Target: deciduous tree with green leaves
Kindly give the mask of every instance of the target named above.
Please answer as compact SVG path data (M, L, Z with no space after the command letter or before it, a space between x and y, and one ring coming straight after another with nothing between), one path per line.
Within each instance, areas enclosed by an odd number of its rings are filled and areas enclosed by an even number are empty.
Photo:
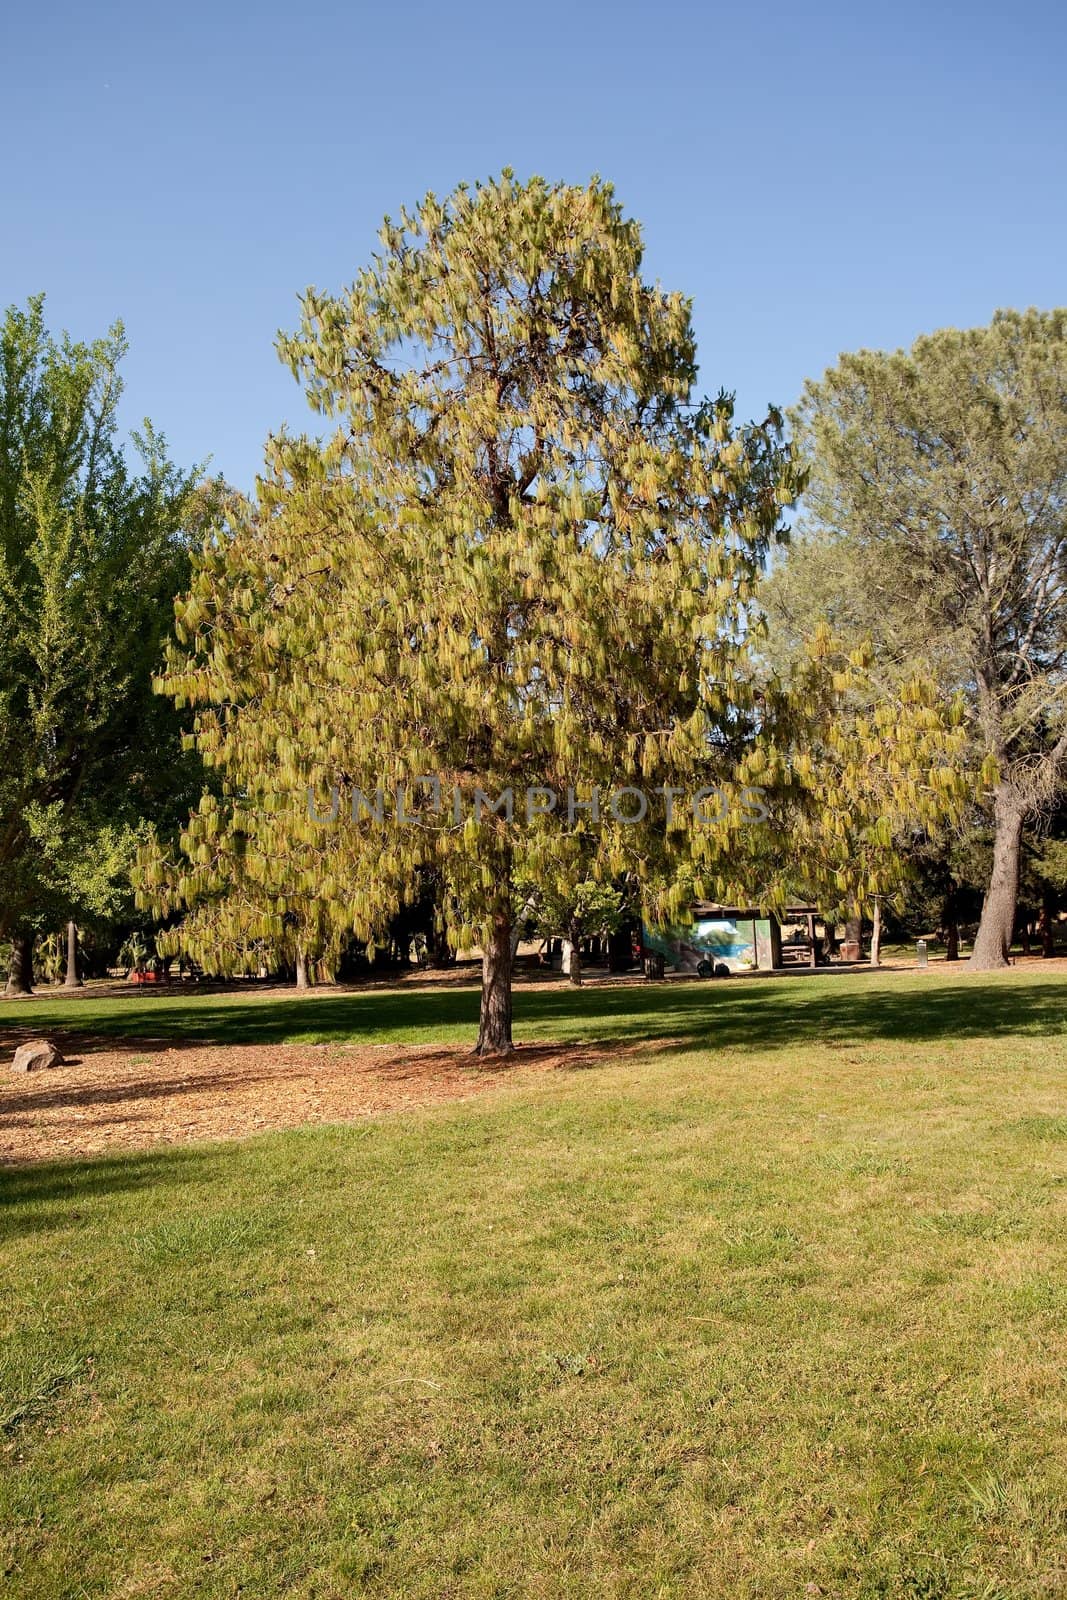
M163 440L147 422L134 441L143 461L139 474L130 472L116 436L125 338L120 324L91 345L48 336L40 295L24 309L10 308L0 324L0 938L13 944L12 989L28 988L33 934L60 927L84 910L98 912L112 890L100 882L100 864L133 856L117 836L179 787L180 732L173 710L152 695L151 680L173 619L173 595L188 584L187 520L194 479L169 463Z
M533 921L540 934L550 937L563 933L564 939L564 968L573 986L580 987L583 981L581 944L585 937L615 933L628 909L639 912L640 907L629 907L625 888L612 883L584 880L548 889L538 895Z

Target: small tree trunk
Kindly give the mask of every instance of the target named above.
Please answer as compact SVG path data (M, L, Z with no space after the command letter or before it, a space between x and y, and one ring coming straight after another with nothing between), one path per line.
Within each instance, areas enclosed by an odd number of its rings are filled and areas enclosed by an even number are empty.
M1022 949L1022 953L1025 957L1029 957L1031 953L1030 923L1028 914L1024 914L1020 924L1020 934Z
M78 936L77 927L74 921L70 920L67 925L67 948L65 988L74 988L83 986L82 980L78 974Z
M12 937L9 970L5 991L5 997L17 997L33 994L33 934L15 933Z
M307 990L309 986L309 975L306 954L302 948L298 948L296 954L296 986L298 990Z
M882 926L881 898L876 897L874 900L872 922L872 930L870 948L870 965L877 968L880 964L880 950Z
M1041 946L1041 953L1043 958L1052 958L1055 954L1052 892L1046 885L1042 892L1042 902L1038 920L1038 929Z
M1006 967L1009 962L1018 891L1021 841L1025 809L1011 791L1001 786L996 795L994 812L995 824L992 873L984 899L980 922L969 964L974 970L985 971Z
M569 947L570 951L569 970L569 979L571 984L575 986L581 986L583 981L581 946L582 929L578 921L572 920L569 925Z
M959 955L958 889L954 881L950 880L942 908L942 925L939 931L945 945L946 952L945 961L958 961Z
M479 1032L476 1053L481 1056L505 1055L513 1052L512 1029L512 981L513 969L511 916L507 908L501 908L495 913L490 933L484 948Z

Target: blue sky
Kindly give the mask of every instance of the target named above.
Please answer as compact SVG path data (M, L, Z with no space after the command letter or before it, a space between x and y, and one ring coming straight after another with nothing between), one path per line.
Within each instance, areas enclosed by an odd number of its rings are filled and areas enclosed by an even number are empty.
M5 86L0 111L6 156L0 226L0 297L6 304L45 289L50 323L87 338L121 315L129 333L127 421L150 414L183 464L209 455L232 482L250 487L268 430L311 421L300 392L273 352L276 329L295 325L297 293L308 284L338 289L371 253L383 213L503 167L581 182L594 170L613 181L626 210L644 223L648 274L693 296L704 389L734 388L744 413L795 400L805 376L819 374L845 348L897 346L934 327L985 322L999 305L1047 307L1067 301L1067 10L1055 3L849 6L556 3L521 8L462 0L388 4L82 4L44 2L10 11L4 24Z

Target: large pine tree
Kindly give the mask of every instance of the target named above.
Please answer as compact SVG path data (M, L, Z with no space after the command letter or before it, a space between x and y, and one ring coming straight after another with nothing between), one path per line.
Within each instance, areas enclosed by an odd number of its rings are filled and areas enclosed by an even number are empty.
M308 291L300 329L280 347L334 431L321 446L282 438L272 445L270 470L244 522L206 554L181 618L190 648L172 664L166 687L201 708L199 745L229 776L230 807L249 819L236 833L281 869L268 897L272 916L284 917L301 893L295 861L324 830L306 814L308 785L324 807L333 789L352 842L326 857L317 890L366 937L394 906L402 883L430 863L442 874L452 937L478 939L484 951L480 1052L511 1049L512 935L518 885L634 873L667 900L686 837L684 806L668 828L663 798L638 825L622 820L639 802L608 810L610 791L743 783L747 611L766 546L799 484L773 413L762 426L735 427L730 402L694 403L696 363L689 302L644 281L640 228L624 217L608 185L519 184L510 173L421 206L382 228L382 251L340 297ZM197 863L219 890L218 840L235 832L209 813L192 820L185 859L169 877L193 903ZM345 822L353 795L405 784L411 822ZM527 810L531 788L565 797L555 814ZM513 794L512 818L480 803ZM585 808L597 786L603 797L599 820Z

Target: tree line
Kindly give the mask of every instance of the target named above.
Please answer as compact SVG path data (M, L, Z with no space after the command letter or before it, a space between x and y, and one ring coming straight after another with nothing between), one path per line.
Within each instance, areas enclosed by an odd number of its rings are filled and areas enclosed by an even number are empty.
M1020 885L1038 893L1050 940L1064 885L1067 390L1063 312L1000 313L987 329L933 334L905 352L846 355L791 412L742 423L727 392L701 396L689 300L645 281L641 233L606 185L521 184L508 173L386 219L379 253L343 293L306 292L299 327L278 346L324 424L321 436L274 434L251 496L173 466L149 424L124 451L116 433L122 329L89 347L47 335L40 299L3 321L0 408L0 927L18 989L34 939L72 925L140 920L165 950L224 973L270 963L329 970L354 939L373 949L396 919L423 908L430 938L484 950L480 1050L508 1050L515 939L532 920L580 938L630 904L651 920L675 918L696 898L774 907L807 899L852 919L882 905L934 909L949 943L972 893L982 897L973 965L1003 965L1012 941ZM712 819L596 816L443 814L431 781L461 795L528 789L764 793L768 818L756 828L731 804ZM405 827L317 821L307 799L403 786L411 797Z

